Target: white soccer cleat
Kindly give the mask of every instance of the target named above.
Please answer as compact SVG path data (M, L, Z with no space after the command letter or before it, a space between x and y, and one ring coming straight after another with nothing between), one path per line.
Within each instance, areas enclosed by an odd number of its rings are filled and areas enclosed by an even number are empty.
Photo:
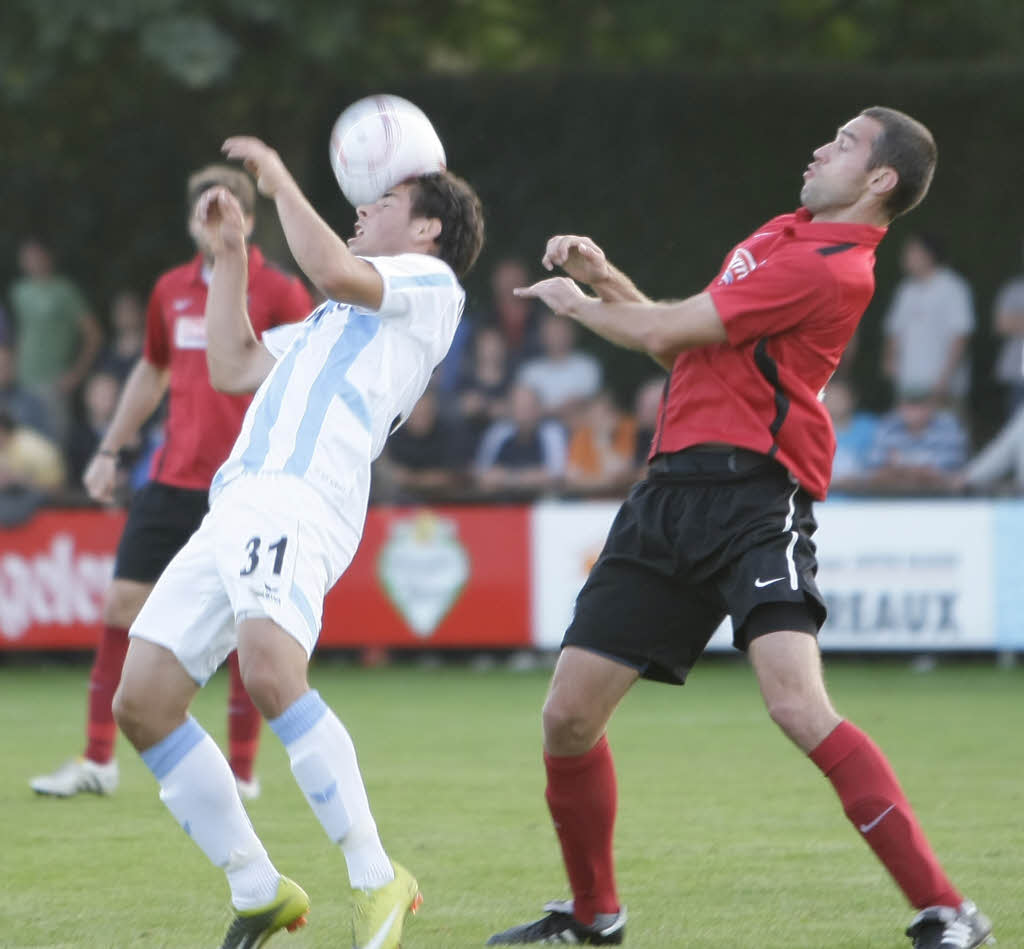
M82 757L78 757L68 761L52 774L33 777L28 784L38 794L59 797L71 797L80 793L111 794L117 789L119 782L119 773L116 759L106 764L101 764Z
M239 796L244 801L251 801L259 798L261 793L261 785L258 776L253 776L252 780L246 781L236 776L235 781Z

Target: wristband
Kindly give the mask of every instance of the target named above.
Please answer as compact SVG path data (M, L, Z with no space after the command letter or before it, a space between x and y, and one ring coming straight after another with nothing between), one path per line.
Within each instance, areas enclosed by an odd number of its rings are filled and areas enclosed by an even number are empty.
M95 455L114 458L119 458L119 453L115 451L105 450L100 449L96 451Z

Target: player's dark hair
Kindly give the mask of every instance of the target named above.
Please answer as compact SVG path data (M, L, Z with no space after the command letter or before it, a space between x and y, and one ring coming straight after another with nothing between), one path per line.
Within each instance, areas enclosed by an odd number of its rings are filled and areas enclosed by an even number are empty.
M882 106L874 106L863 110L861 114L881 123L882 131L873 144L868 170L884 166L892 168L898 174L898 182L887 197L885 208L893 219L909 211L923 200L928 190L934 174L937 158L937 149L933 136L927 127L903 112Z
M199 197L208 189L215 186L223 186L236 197L244 213L250 216L254 214L256 201L255 186L250 176L238 167L224 164L212 164L197 171L189 176L186 187L187 212L191 213Z
M470 185L458 176L446 170L438 173L421 176L415 179L410 214L412 218L437 218L441 223L441 232L437 239L440 258L448 264L460 279L473 267L484 242L484 218L480 199Z

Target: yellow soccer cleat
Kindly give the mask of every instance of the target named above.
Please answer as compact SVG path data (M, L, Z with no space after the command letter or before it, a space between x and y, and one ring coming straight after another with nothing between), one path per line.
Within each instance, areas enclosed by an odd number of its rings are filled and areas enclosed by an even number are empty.
M404 922L407 912L415 913L423 902L417 882L408 870L394 862L395 879L383 887L372 891L354 890L353 933L353 949L395 949L399 946Z
M298 884L282 875L279 882L275 898L264 907L242 911L238 911L225 936L221 949L256 949L263 946L272 935L282 929L293 932L305 925L310 903L307 895Z

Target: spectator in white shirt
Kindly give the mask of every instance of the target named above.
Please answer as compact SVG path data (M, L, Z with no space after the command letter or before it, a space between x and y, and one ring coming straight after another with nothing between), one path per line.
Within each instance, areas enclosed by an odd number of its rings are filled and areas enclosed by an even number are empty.
M541 325L541 342L544 354L525 363L519 372L518 381L538 392L543 412L547 415L559 417L568 422L573 411L600 391L602 380L601 365L594 357L575 348L575 325L567 318L547 312Z
M898 397L906 392L925 393L937 404L959 404L966 398L970 381L966 356L967 344L975 324L971 289L963 277L945 265L942 247L935 238L918 235L907 238L902 251L902 266L906 276L898 285L885 321L886 346L884 367L895 388Z

